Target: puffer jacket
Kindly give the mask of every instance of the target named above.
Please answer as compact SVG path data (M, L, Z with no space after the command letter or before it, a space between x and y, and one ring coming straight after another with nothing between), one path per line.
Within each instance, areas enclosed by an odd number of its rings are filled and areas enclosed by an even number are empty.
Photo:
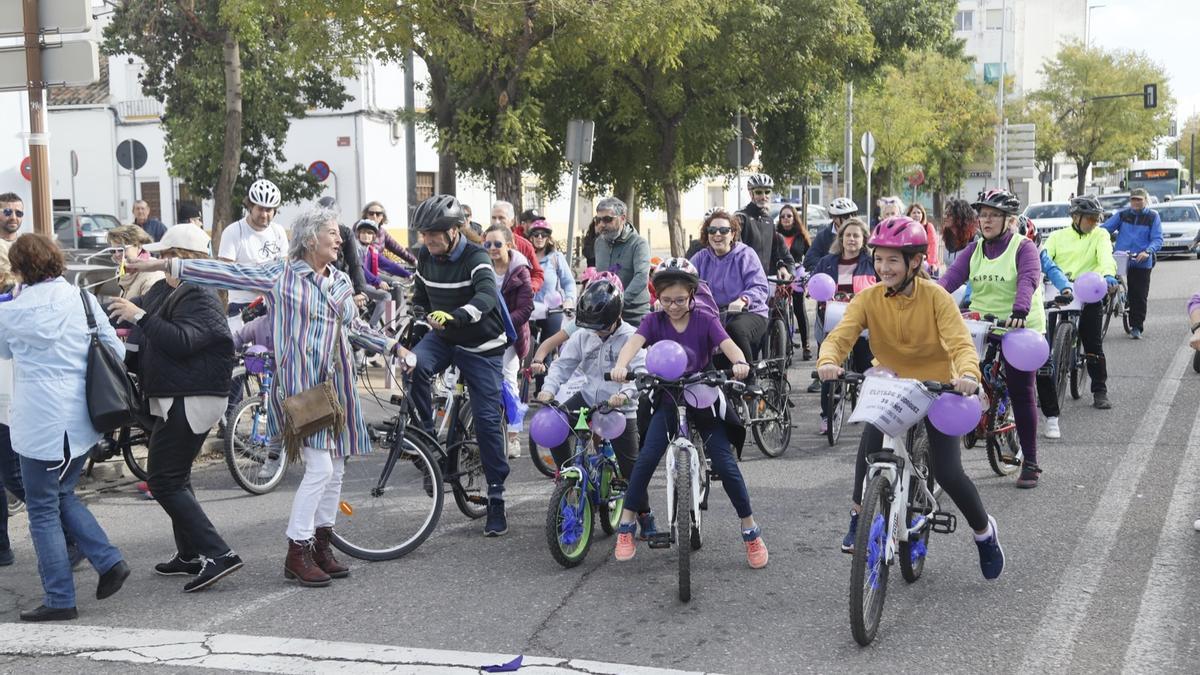
M633 401L638 393L634 382L619 383L607 381L603 378L615 365L617 357L627 341L637 331L630 325L622 321L616 331L607 338L602 338L593 330L580 328L573 333L551 365L540 390L555 395L561 387L577 373L583 373L588 380L578 391L590 408L619 392L625 393L631 400L620 409L629 418L636 417L637 404ZM643 368L645 359L645 350L640 350L629 365L630 372Z
M783 240L775 237L775 226L768 212L760 209L755 203L751 202L736 214L742 220L740 240L756 252L765 274L769 276L776 274L778 268L786 266L789 270L794 269L796 263Z
M140 307L147 312L138 323L143 335L140 363L141 384L145 396L153 398L167 398L181 396L228 396L234 360L233 340L215 291L192 284L184 283L173 289L165 280L159 282L145 295L140 298Z
M531 280L531 266L527 258L517 250L509 249L510 259L508 269L500 283L500 291L510 315L514 327L517 333L517 339L514 346L518 357L523 359L528 352L531 338L529 320L533 310L533 290Z

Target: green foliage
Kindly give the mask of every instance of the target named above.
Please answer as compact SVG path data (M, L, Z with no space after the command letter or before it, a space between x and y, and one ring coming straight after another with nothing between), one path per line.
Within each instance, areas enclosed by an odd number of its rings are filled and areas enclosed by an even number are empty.
M912 53L905 68L914 102L935 113L933 133L926 146L923 159L928 189L945 194L957 192L966 178L967 165L990 160L994 152L994 131L997 119L993 104L994 96L990 90L972 82L973 65L965 58L948 56L934 51Z

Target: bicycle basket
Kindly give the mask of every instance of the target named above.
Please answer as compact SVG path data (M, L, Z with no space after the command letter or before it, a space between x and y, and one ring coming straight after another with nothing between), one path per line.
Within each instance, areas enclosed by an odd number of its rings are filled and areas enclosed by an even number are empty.
M851 423L865 422L873 425L889 436L897 437L922 420L935 398L918 380L867 376L861 385L857 405L848 419Z
M1126 276L1127 274L1130 255L1128 251L1114 251L1113 256L1117 269L1117 276Z
M268 362L270 358L270 353L263 347L260 352L255 346L246 352L244 359L244 364L247 372L251 374L260 375L264 374L268 368Z

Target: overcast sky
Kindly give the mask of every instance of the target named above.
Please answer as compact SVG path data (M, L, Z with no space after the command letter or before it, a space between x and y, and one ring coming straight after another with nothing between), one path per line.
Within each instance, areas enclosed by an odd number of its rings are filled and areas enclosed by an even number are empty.
M1200 70L1196 63L1197 37L1196 28L1200 23L1200 3L1196 0L1090 0L1092 24L1092 45L1111 49L1115 48L1142 51L1163 68L1169 77L1172 91L1177 103L1177 116L1181 125L1193 112L1200 112Z

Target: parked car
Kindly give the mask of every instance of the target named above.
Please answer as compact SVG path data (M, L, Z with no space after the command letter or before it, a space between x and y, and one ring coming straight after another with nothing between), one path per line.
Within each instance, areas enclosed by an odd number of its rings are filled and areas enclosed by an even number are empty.
M65 249L77 248L82 249L102 249L107 247L107 232L117 227L122 223L114 216L106 214L78 213L73 216L70 212L55 212L53 215L54 231L59 244Z
M1163 245L1160 251L1160 256L1165 256L1190 253L1200 230L1200 203L1195 202L1172 200L1172 202L1156 206L1153 210L1159 214L1162 222Z
M1041 202L1028 205L1023 214L1034 222L1039 238L1043 239L1051 233L1070 225L1071 219L1069 212L1070 202Z
M814 235L832 222L825 208L819 205L810 203L807 208L806 223L811 234ZM798 209L800 205L798 202L782 201L778 202L774 202L770 204L770 215L773 221L777 220L779 212L784 204L789 204Z

